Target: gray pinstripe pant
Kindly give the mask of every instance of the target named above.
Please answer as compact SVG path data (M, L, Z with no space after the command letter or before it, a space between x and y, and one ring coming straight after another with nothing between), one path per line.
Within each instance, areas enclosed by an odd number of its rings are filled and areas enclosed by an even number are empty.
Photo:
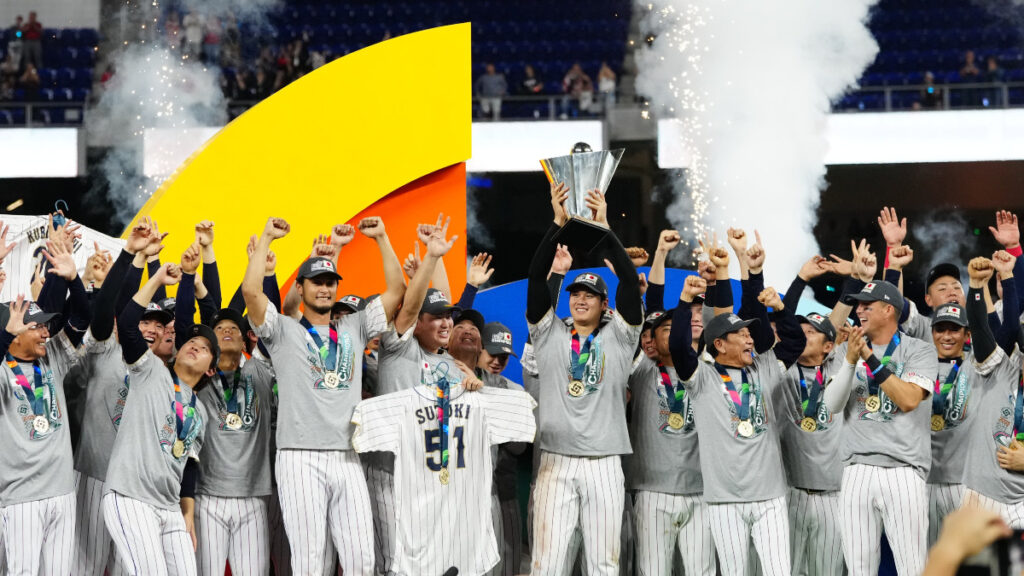
M708 517L715 546L718 552L723 576L746 576L748 572L748 563L751 559L750 546L752 542L759 558L763 574L770 576L789 576L791 568L789 522L785 496L769 500L753 502L708 504Z
M792 572L793 576L841 576L845 571L840 524L840 499L839 492L809 493L802 489L790 488L789 513L791 533L791 551L793 565Z
M636 564L640 576L669 575L673 573L673 559L678 551L687 576L715 576L717 565L713 540L706 515L707 507L701 495L679 495L641 490L637 492L635 506L637 536L636 541Z
M195 499L197 547L196 552L199 576L223 576L226 561L230 562L232 573L241 576L265 576L269 574L269 530L267 498L256 497L248 498L225 498L198 494Z
M61 496L6 506L0 509L9 574L49 574L59 575L70 574L75 542L75 497L74 492Z

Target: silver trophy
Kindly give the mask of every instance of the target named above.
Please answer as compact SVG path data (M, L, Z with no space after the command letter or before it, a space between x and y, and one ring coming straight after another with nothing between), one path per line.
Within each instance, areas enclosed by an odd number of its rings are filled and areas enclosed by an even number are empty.
M586 197L589 190L597 190L604 196L625 149L594 151L585 143L577 143L570 155L545 159L539 161L550 183L565 183L568 187L568 198L565 204L566 210L570 219L556 235L562 242L591 250L603 239L607 229L596 224L591 220L592 212L586 205Z

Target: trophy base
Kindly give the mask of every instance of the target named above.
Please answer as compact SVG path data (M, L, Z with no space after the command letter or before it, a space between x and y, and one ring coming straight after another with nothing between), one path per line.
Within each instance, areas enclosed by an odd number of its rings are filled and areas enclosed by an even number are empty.
M585 250L589 255L604 239L610 230L586 220L572 216L553 237L556 241L571 247Z

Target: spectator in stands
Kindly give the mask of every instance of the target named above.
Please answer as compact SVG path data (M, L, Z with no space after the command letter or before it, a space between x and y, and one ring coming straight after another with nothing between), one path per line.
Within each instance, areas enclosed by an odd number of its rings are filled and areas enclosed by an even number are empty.
M302 37L294 41L291 45L292 75L289 81L292 81L309 72L312 68L308 45L309 35L308 31L304 31Z
M227 67L236 68L242 66L241 55L241 40L240 31L233 15L228 15L225 22L221 46L221 61L223 66Z
M209 65L220 66L220 60L221 38L223 31L220 20L218 17L212 17L207 19L203 27L204 34L203 35L202 47L204 62Z
M41 42L43 34L43 26L37 19L37 13L34 11L29 12L27 23L26 21L22 28L23 34L23 63L32 63L36 69L43 68Z
M276 74L277 66L276 58L274 56L272 48L269 46L263 46L260 53L260 56L257 62L257 67L264 71L266 76L271 77Z
M197 58L201 52L203 38L202 29L202 21L199 15L191 10L184 18L182 22L184 32L183 55L187 58Z
M524 68L524 76L519 87L519 94L524 95L535 95L543 93L544 83L538 78L532 65L527 64Z
M924 109L940 109L943 105L943 92L941 88L935 85L935 81L934 74L929 71L925 73L924 79L925 87L921 90L920 101L920 107Z
M15 63L17 69L16 73L20 72L23 58L23 48L24 44L23 39L24 34L23 30L23 17L18 15L13 26L9 27L7 35L8 40L6 54L11 57Z
M14 94L14 81L5 77L0 83L0 102L13 100Z
M964 64L959 73L961 80L965 82L977 82L980 75L980 71L975 63L975 54L973 50L969 50L965 53Z
M992 83L1000 83L1004 81L1005 72L999 65L995 57L991 56L986 59L986 64L985 81Z
M167 45L170 51L177 54L181 49L182 40L181 27L181 22L178 13L174 11L170 11L167 15L164 26L165 36Z
M602 99L603 105L606 112L615 106L616 100L616 73L608 66L607 62L602 62L598 77L598 91Z
M262 68L258 68L256 72L254 86L253 88L255 99L260 100L264 99L270 96L275 91L274 83Z
M236 71L234 78L235 87L232 93L234 98L240 100L257 100L256 79L251 70L247 68L241 68Z
M591 79L582 69L577 61L563 78L563 91L565 95L562 102L561 118L566 119L569 115L576 116L580 111L589 112L593 99L593 83Z
M19 80L19 87L25 91L25 96L26 100L31 101L38 99L39 91L41 82L36 68L32 62L26 61L24 71Z
M493 120L500 120L502 99L507 93L507 82L504 75L497 73L493 63L487 63L485 67L485 74L477 79L475 91L480 101L480 110L483 117L491 116Z
M13 83L19 76L20 62L15 56L14 52L8 51L4 59L0 64L0 80L9 80Z

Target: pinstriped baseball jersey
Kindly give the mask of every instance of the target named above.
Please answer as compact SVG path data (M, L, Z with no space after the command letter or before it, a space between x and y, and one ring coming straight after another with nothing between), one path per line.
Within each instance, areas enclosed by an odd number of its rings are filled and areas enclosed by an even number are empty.
M750 401L750 420L753 426L753 436L743 438L738 431L739 420L735 405L727 391L720 375L712 365L700 362L690 381L685 382L687 394L693 398L693 411L701 453L706 456L700 460L705 490L705 499L708 503L757 502L781 497L786 494L787 486L782 464L778 438L778 426L767 400L775 386L781 385L783 377L781 366L772 350L756 357L753 364L746 369L751 388ZM741 382L739 369L727 369L734 382Z
M26 397L24 389L18 384L12 371L5 363L2 368L3 377L0 381L0 438L4 439L5 448L0 451L0 501L6 506L68 494L74 492L73 459L67 422L66 403L63 387L63 379L70 367L81 359L63 331L46 343L46 356L40 359L39 366L42 374L44 414L49 424L48 430L40 432L33 428L34 413ZM31 363L21 363L19 368L31 383L34 379L34 369Z
M128 370L123 358L121 348L114 335L101 342L95 341L89 331L85 341L85 356L82 362L84 377L87 381L83 430L75 454L75 470L87 476L101 481L105 480L111 454L129 391Z
M820 403L814 417L816 428L810 432L803 430L801 424L805 417L803 410L800 379L802 374L809 392L814 384L817 368L794 365L785 372L783 384L774 390L772 404L779 421L779 431L784 465L790 486L807 490L837 491L841 488L842 470L840 447L845 414L830 412L824 400L824 391L819 395ZM825 369L822 382L828 382L829 373ZM827 357L824 365L830 364Z
M395 453L395 502L398 531L393 570L399 574L440 574L452 566L459 567L460 574L479 575L489 571L499 560L491 516L491 446L508 442L531 442L537 429L533 414L536 403L524 392L485 387L482 391L473 393L456 386L451 389L451 419L449 425L449 484L442 484L439 432L436 416L436 388L429 386L417 387L366 400L356 407L351 422L357 426L352 438L356 452L385 451Z
M361 398L362 382L362 355L366 342L386 329L387 321L380 299L374 299L364 310L341 317L335 323L339 337L337 362L341 383L334 389L327 386L322 362L313 338L299 322L279 314L272 306L268 306L264 323L253 327L273 359L275 372L277 376L279 397L276 444L278 449L327 450L349 450L351 443L351 427L348 423L348 416Z
M927 483L958 484L962 482L965 463L972 433L973 417L975 403L972 387L977 378L973 354L965 352L962 363L959 367L955 383L947 393L943 413L944 429L931 431L931 442L932 460ZM937 376L940 382L944 382L953 368L951 363L940 361ZM931 414L934 397L930 398L920 406Z
M266 362L253 358L242 365L238 390L235 394L238 403L237 414L241 421L241 428L233 429L226 423L229 413L225 398L225 388L230 390L231 382L225 383L219 374L214 376L210 384L198 393L210 416L207 423L203 454L200 463L200 474L196 494L229 498L267 496L271 494L269 441L273 376ZM230 380L233 374L224 374Z
M857 362L852 389L845 411L845 430L843 434L842 448L844 465L855 463L884 467L911 466L925 479L931 466L930 433L930 394L933 388L933 376L938 373L938 362L933 346L910 336L902 335L901 342L894 351L889 366L892 373L903 381L914 384L929 392L929 397L910 413L901 412L879 386L881 408L876 412L868 411L865 403L869 396L865 362ZM833 358L827 369L829 373L837 373L845 360L848 344L843 342L835 351ZM880 360L885 351L886 346L875 346L873 352Z
M539 447L544 451L573 456L604 456L628 454L632 452L625 416L627 386L641 326L632 326L616 311L595 335L582 379L585 388L579 397L570 395L571 327L558 319L550 309L538 323L529 325L539 376Z
M696 429L694 424L692 401L688 394L684 396L682 406L683 428L675 429L669 425L670 405L657 364L650 358L642 357L629 380L632 394L631 435L633 450L626 486L628 490L642 490L681 495L700 494L704 489L700 469L700 454ZM680 385L679 379L673 367L666 366L668 373L674 385Z
M170 370L148 349L140 360L129 367L129 377L132 387L112 453L103 496L114 492L157 508L177 509L182 475L187 457L197 458L202 446L207 416L201 400L195 403L196 413L185 435L185 455L176 459L171 450L177 436L175 407L176 395ZM191 402L194 391L183 381L180 386L182 403L187 407Z
M1000 467L996 457L1000 447L1009 446L1012 440L1016 405L1021 366L1024 356L1018 348L1009 359L1002 349L998 350L977 367L972 402L973 409L969 448L966 452L963 483L967 488L1004 504L1015 504L1024 502L1024 474L1006 470Z

